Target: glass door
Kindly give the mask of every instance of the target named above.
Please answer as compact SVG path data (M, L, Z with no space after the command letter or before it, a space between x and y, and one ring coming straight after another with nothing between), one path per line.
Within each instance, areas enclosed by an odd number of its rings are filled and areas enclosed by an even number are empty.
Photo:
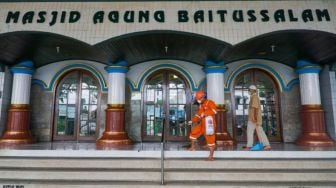
M144 121L143 126L143 139L146 141L160 141L164 133L164 141L187 141L190 129L186 124L189 118L190 120L190 111L191 105L188 99L190 99L190 93L186 84L180 75L167 71L162 71L150 77L147 81L144 91L144 108L143 117Z
M245 71L238 76L235 82L234 90L233 94L234 98L234 134L237 141L246 142L246 131L248 116L248 108L250 97L248 93L248 89L249 85L253 84L257 86L260 100L261 104L262 114L262 125L265 132L270 141L277 142L281 141L281 129L279 117L279 103L278 90L276 84L272 78L266 73L262 71L258 70L249 70Z
M65 76L60 82L57 87L56 94L54 126L53 140L69 140L73 141L84 140L95 140L97 136L98 129L97 122L97 114L98 106L100 95L99 90L99 86L96 80L89 72L83 71L73 71Z
M144 140L151 141L160 141L162 136L164 124L165 124L165 106L164 102L165 98L163 78L164 78L164 74L158 74L150 78L145 87L144 98L144 115L143 120L144 118L143 132Z

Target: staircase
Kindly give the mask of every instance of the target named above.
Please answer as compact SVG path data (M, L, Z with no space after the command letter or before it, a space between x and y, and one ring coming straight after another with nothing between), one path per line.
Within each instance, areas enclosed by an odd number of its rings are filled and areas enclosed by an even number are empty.
M186 151L165 151L164 176L165 187L287 187L310 187L336 187L336 151L319 152L317 151L295 152L282 151L260 152L228 151L219 151L215 153L216 160L211 162L203 160L209 152L203 151L190 152ZM7 188L24 188L55 187L59 188L68 187L84 188L89 187L147 187L159 187L161 183L161 170L160 151L79 151L69 150L64 151L56 150L52 151L34 150L0 150L0 187Z

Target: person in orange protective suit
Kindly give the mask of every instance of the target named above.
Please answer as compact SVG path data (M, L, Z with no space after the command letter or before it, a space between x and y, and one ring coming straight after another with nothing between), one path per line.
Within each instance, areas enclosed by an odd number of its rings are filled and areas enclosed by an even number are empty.
M191 141L191 145L189 149L190 151L194 151L195 149L195 145L197 138L198 138L202 135L204 135L208 148L209 146L210 153L207 160L211 160L210 161L214 160L213 156L215 148L215 140L216 120L215 116L217 112L216 104L211 100L206 99L205 94L203 91L197 91L195 94L195 99L199 104L198 110L194 117L188 123L190 126L193 122L198 124L196 126L192 128L189 138Z

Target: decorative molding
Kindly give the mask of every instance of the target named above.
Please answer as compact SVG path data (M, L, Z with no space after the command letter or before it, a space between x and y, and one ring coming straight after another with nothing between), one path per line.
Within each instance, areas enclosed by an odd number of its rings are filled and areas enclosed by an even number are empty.
M119 60L121 61L117 61L116 63L105 67L105 70L109 73L127 73L129 69L128 69L127 65L128 63L124 60Z
M30 111L30 105L28 104L11 104L10 106L9 104L9 108L8 111L13 112L19 112Z
M133 91L141 91L144 86L144 82L149 75L156 71L164 69L168 69L173 70L178 72L183 75L186 79L191 90L192 91L196 91L200 89L200 85L196 84L190 73L183 67L179 65L173 64L158 64L160 65L156 65L149 68L139 75L138 80L136 83L134 83L128 79L126 80L130 87Z
M124 109L125 108L125 104L107 104L108 109Z
M318 65L312 63L308 61L303 60L299 60L298 62L297 60L297 66L296 73L299 74L315 73L317 74L321 71L321 67Z
M216 73L220 73L224 74L227 69L227 67L225 66L223 61L218 63L217 63L209 60L205 62L205 66L204 69L203 69L206 74Z
M104 69L109 73L126 73L128 72L128 68L123 66L119 66L115 65L117 66L113 65L109 65L111 66L108 66Z
M24 61L23 61L19 63L11 68L10 67L10 71L14 74L27 74L32 75L34 72L34 65L32 61L28 60Z
M123 108L108 108L104 110L107 112L123 112L127 111Z
M240 66L229 75L226 80L225 86L225 90L226 92L230 92L232 85L233 80L242 72L249 69L260 69L265 71L271 75L275 80L278 85L279 89L280 87L280 92L284 91L287 92L291 90L291 89L294 85L300 83L295 79L290 81L286 86L284 80L280 74L271 67L263 64L256 64L252 63L254 64L246 64L242 66Z
M52 78L49 84L47 84L42 81L38 79L34 79L32 80L32 84L36 84L41 87L44 91L49 92L54 92L59 81L62 76L67 73L73 70L80 69L82 69L88 71L94 75L98 81L101 87L101 91L103 92L107 92L108 90L108 88L105 80L101 73L96 69L93 67L89 65L83 64L72 64L62 68L58 71L55 74Z
M295 85L299 85L300 83L299 78L295 79L294 79L289 82L286 87L287 88L289 89L285 91L290 91Z

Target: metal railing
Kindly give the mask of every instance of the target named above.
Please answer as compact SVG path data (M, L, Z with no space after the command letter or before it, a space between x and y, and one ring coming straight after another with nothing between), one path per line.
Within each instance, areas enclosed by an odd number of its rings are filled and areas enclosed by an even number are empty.
M165 133L164 129L165 129L163 125L162 129L161 144L161 185L164 185L164 154L165 142L164 144L165 140L164 137Z

